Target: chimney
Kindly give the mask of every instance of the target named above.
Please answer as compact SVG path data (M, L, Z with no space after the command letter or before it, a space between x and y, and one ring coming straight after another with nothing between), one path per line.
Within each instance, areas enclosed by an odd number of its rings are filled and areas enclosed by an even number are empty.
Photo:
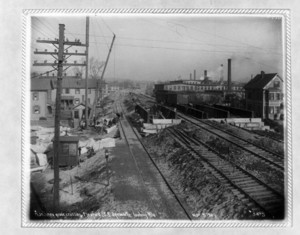
M231 59L228 59L228 92L232 91L231 90Z
M261 71L261 79L264 79L265 72L263 71Z
M196 70L194 70L194 80L196 80Z
M204 70L204 81L207 77L207 70Z
M224 78L224 71L223 64L221 64L220 73L220 82L223 82Z
M190 73L190 80L192 80L192 73Z

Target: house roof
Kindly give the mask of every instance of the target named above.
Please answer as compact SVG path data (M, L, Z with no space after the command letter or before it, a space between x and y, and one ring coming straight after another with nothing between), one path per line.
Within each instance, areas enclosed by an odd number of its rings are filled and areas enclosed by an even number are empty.
M59 138L60 142L78 142L80 139L80 137L76 136L60 136Z
M34 91L38 91L47 90L51 89L50 80L46 79L41 79L35 78L37 79L31 79L31 90Z
M79 106L83 106L85 109L85 104L83 103L81 103L73 107L73 109L77 109ZM91 107L92 106L88 105L88 108L91 109Z
M57 86L57 80L56 78L50 79L46 79L34 78L32 79L31 80L31 90L48 90L52 89L51 84L51 80L53 85L54 90ZM84 89L85 87L85 79L64 78L63 78L62 83L62 88ZM88 79L88 88L96 88L97 82L98 81L100 81L96 79ZM100 83L105 84L106 84L105 80Z
M259 74L257 75L244 86L245 89L262 89L278 74L276 73L272 73L268 74Z

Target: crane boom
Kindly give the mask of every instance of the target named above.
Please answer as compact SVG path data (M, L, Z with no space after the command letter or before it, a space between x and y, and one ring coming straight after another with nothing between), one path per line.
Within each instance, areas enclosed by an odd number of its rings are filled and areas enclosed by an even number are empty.
M89 117L90 121L93 117L95 113L96 107L98 100L98 96L99 86L102 84L100 84L103 79L106 69L110 56L115 39L116 35L114 34L109 50L105 63L101 76L99 81L97 81L96 87L95 98L93 104L93 106Z

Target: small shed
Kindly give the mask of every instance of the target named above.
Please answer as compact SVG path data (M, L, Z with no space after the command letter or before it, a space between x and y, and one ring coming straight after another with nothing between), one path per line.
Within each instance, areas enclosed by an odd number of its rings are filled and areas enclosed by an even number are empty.
M78 149L79 137L75 136L60 136L60 140L59 159L59 165L62 166L73 166L78 165L79 160L78 153Z

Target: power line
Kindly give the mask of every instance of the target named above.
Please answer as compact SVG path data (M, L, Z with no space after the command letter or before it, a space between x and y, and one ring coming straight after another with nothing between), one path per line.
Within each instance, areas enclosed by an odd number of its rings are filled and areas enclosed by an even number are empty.
M112 29L107 25L109 24L106 24L106 23L102 17L100 15L100 18L109 30L114 36L115 34Z
M96 48L98 55L100 55L100 51L98 47L98 43L94 43L96 44ZM94 37L95 39L96 42L96 37ZM91 22L92 24L92 21Z
M95 19L96 23L98 26L102 34L104 35L104 34L100 25L98 21ZM109 46L106 40L105 41L105 37L104 36L104 40L108 49L109 49ZM96 39L95 38L95 40L96 40Z
M170 50L185 51L198 51L211 53L215 52L222 53L227 53L229 54L236 53L236 51L224 51L218 50L212 51L214 50L197 49L194 48L194 49L181 48L169 47L150 46L142 45L124 44L123 44L115 44L119 46L132 47L148 48L153 49L166 49ZM92 43L99 43L97 42L89 42ZM100 43L98 44L102 44L104 43Z
M52 26L49 26L45 23L40 20L40 19L36 17L35 19L41 23L39 24L41 24L47 28L50 32L54 34L55 38L56 37L59 35L50 27Z
M65 34L68 33L66 34L71 34L75 40L76 39L77 39L74 35L73 33L66 29L65 30ZM60 24L59 20L60 21L64 21L60 19L62 18L55 18L57 23ZM83 33L83 35L84 35L84 34Z
M265 49L265 48L252 45L247 43L232 39L219 35L210 33L210 32L203 31L198 29L196 29L193 27L188 26L175 22L176 23L167 21L167 23L171 24L178 25L185 28L186 29L188 28L193 30L199 32L206 34L209 34L215 37L216 37L227 40L237 43L247 45L245 46L249 46L260 50L263 50L270 53L270 52ZM272 52L275 54L279 54L280 53ZM192 39L196 40L195 38ZM270 50L272 50L271 48Z
M236 46L232 45L218 44L207 43L201 42L203 43L195 42L187 42L171 41L167 40L151 39L138 38L126 37L118 36L118 39L132 40L141 41L157 42L170 43L178 44L193 45L197 45L214 46L214 47L217 46L228 48L238 48L245 49L249 47L250 46ZM273 52L267 52L265 53L272 54L276 54L281 55L281 53ZM103 38L110 37L111 36L107 36L93 35L95 37L105 37ZM196 40L198 40L192 37L191 37L192 39Z

